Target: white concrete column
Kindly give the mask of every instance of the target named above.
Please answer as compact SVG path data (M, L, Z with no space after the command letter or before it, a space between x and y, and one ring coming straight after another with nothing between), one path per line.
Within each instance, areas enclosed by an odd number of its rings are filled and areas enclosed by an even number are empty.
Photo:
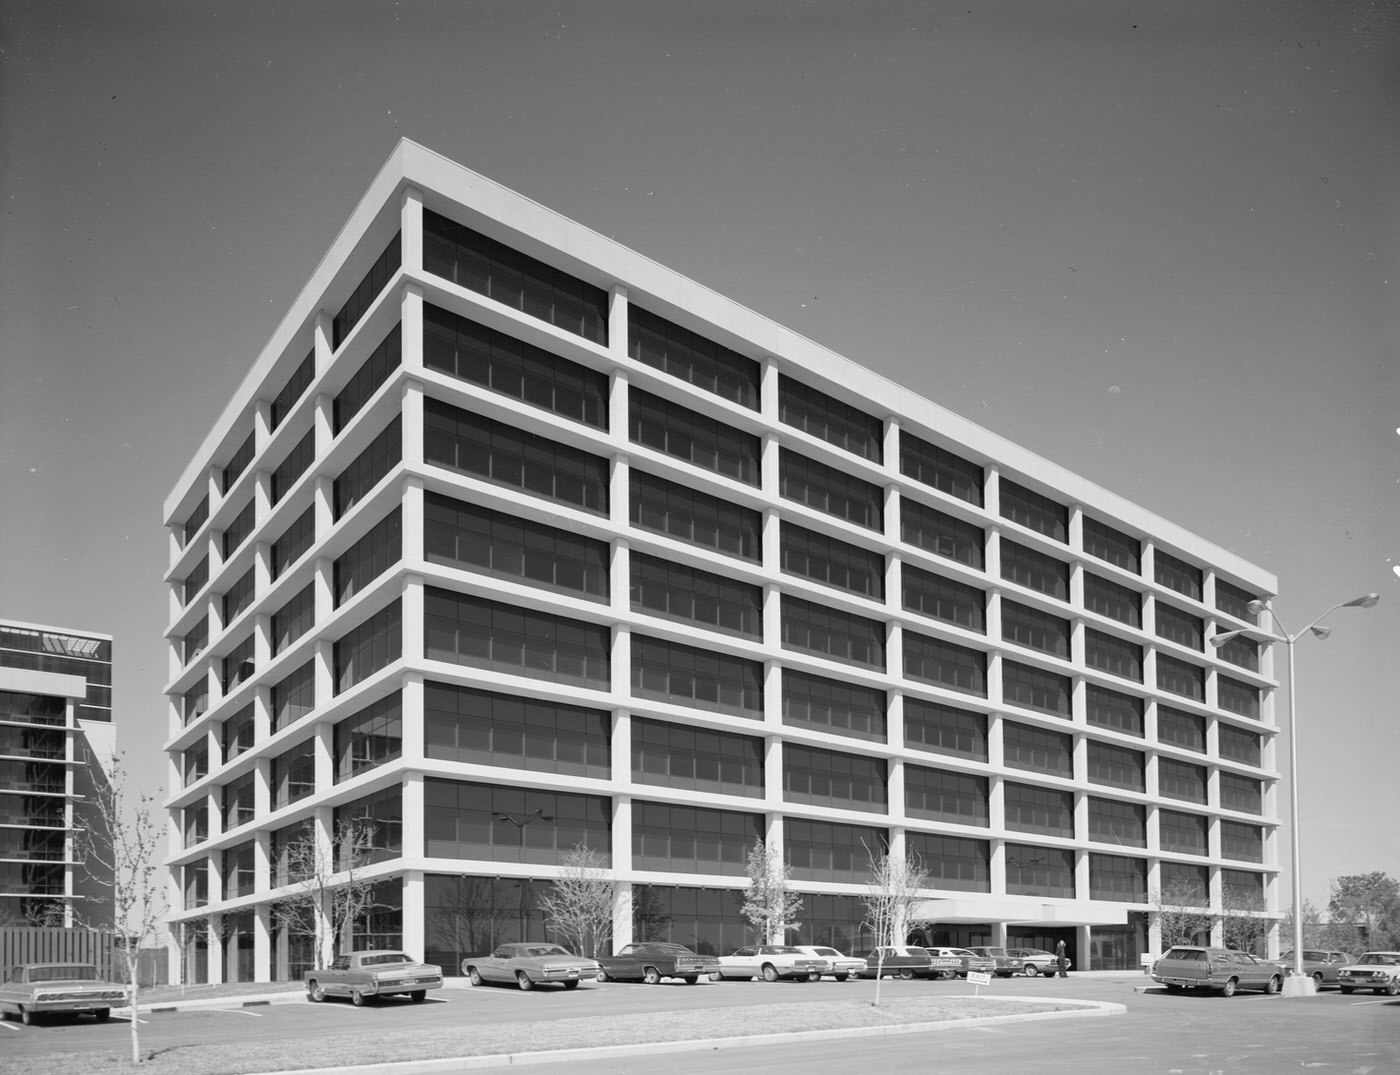
M401 443L401 465L410 468L421 468L424 463L424 386L417 380L406 380L402 388L400 433Z
M608 348L615 358L625 357L629 349L628 323L629 301L628 291L623 285L615 284L610 288L608 306Z
M400 204L400 254L402 270L406 273L422 272L423 258L423 206L422 193L416 187L407 186L401 191Z
M425 758L426 744L425 691L425 676L419 671L407 671L403 680L401 702L402 754L405 764L412 766L421 765ZM421 847L416 853L423 854ZM409 846L405 837L405 848Z
M426 893L425 872L419 868L405 871L402 880L401 892L402 906L402 936L406 950L420 961L426 957L427 931L425 897ZM460 967L444 968L444 972L449 975L460 972ZM405 808L405 822L409 815Z
M404 285L400 310L401 364L404 370L412 375L424 369L424 295L421 285L410 282ZM420 443L419 453L421 457L421 435Z
M254 908L254 968L253 981L258 982L271 981L271 972L273 932L272 911L270 905L262 904Z

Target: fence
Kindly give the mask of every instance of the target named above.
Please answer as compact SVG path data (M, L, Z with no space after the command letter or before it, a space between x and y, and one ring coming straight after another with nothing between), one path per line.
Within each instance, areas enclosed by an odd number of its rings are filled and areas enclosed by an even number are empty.
M32 963L87 963L96 966L100 978L113 981L128 981L128 954L122 935L111 931L55 927L18 927L0 929L0 971L7 974L13 966ZM138 981L141 986L164 984L167 970L165 955L163 949L144 949L138 953Z

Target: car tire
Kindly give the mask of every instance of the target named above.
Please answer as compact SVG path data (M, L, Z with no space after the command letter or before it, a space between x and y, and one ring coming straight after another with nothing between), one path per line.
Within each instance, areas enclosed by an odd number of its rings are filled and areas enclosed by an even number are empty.
M426 990L416 990L409 993L409 996L412 1003L421 1003L425 1001L426 997Z
M318 981L314 979L308 982L307 988L308 1000L313 1003L322 1003L326 998L325 992Z
M1278 975L1269 979L1265 986L1264 992L1269 995L1277 994L1281 987L1281 979Z
M905 980L912 980L915 976L914 970L911 968L900 968L898 971L898 978Z
M839 973L834 975L835 981L839 982L843 982L848 981L849 975L845 973Z
M467 970L467 976L470 983L473 987L481 986L485 984L484 980L476 966L470 966Z
M775 982L780 978L776 968L770 964L764 964L762 968L762 977L765 982Z
M600 964L596 977L596 981L599 983L604 983L610 980L608 974L605 969Z
M521 991L531 991L534 987L534 983L524 971L517 971L516 976L516 984Z
M1400 993L1400 980L1392 979L1383 991L1385 995L1393 997Z
M719 982L723 981L723 975L718 971L711 971L708 977L711 982Z
M110 1009L102 1008L94 1011L95 1020L100 1023L109 1021L110 1015Z
M1166 988L1169 993L1178 993L1183 992L1184 987L1175 983L1166 983Z
M1024 976L1033 978L1038 976L1039 970L1036 964L1032 963L1026 963L1022 969Z
M1324 981L1324 976L1322 972L1318 971L1313 973L1312 976L1315 988L1319 990L1322 988Z
M650 985L660 984L662 976L656 967L648 966L643 969L643 983Z
M681 977L685 984L690 985L698 984L698 975L686 975Z
M368 997L358 989L352 989L350 992L350 999L353 1005L357 1007L362 1007L366 1005Z
M1221 988L1221 994L1225 997L1232 997L1236 992L1238 981L1234 978L1229 978Z
M1343 995L1351 995L1353 991L1353 988L1348 986L1339 986L1339 992Z
M20 1007L19 1014L21 1023L26 1026L33 1025L35 1018L34 1012L30 1008Z
M566 990L572 990L577 989L580 983L579 979L569 979L563 983Z

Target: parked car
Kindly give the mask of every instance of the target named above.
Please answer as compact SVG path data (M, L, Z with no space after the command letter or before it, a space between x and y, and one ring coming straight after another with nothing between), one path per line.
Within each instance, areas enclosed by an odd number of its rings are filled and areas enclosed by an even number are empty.
M418 962L402 951L382 950L365 950L337 956L329 967L310 970L303 975L309 1000L319 1002L333 996L346 996L358 1007L372 1000L393 995L406 995L415 1003L425 1000L427 990L441 988L443 979L440 966Z
M541 942L514 942L500 945L488 955L463 959L462 972L474 986L490 983L512 983L524 991L542 983L559 983L566 989L576 989L581 981L597 979L600 964L591 958L576 956L557 944Z
M1337 983L1341 993L1349 994L1356 989L1372 989L1375 993L1393 996L1400 994L1400 951L1377 951L1365 953L1353 964L1339 968L1337 972Z
M1353 962L1353 957L1346 952L1321 950L1306 950L1302 952L1304 973L1311 976L1318 987L1337 984L1339 969ZM1292 971L1295 967L1294 953L1290 951L1281 956L1279 961Z
M830 966L822 974L831 976L837 981L845 981L852 976L859 976L865 971L867 964L865 959L858 957L845 955L835 948L824 946L811 946L797 945L797 949L805 954L825 959Z
M666 942L641 942L624 946L615 956L599 958L598 981L617 980L639 980L649 984L659 983L664 977L681 978L688 984L694 984L703 975L711 975L720 969L719 961L715 957L698 955L682 945Z
M931 953L922 947L901 945L878 947L862 954L868 967L860 976L870 978L886 976L910 979L918 977L929 978L934 976Z
M0 988L0 1013L6 1018L16 1014L25 1025L31 1024L37 1016L61 1013L74 1015L91 1014L100 1022L108 1020L112 1006L124 1006L128 1001L125 987L102 979L95 965L79 963L18 964L8 971Z
M729 955L719 957L719 970L711 974L711 980L751 980L758 976L769 982L781 979L816 980L831 969L831 965L825 958L809 955L792 946L780 945L745 945Z
M1042 949L1020 948L1008 948L1006 952L1022 974L1031 978L1040 974L1052 976L1058 972L1057 956L1053 953ZM1066 956L1066 971L1072 968L1072 961Z
M989 957L981 956L964 948L950 947L929 948L930 955L936 960L946 960L947 964L954 975L965 978L969 971L993 974L996 968L995 960Z
M984 957L993 959L995 963L994 975L1001 977L1010 977L1021 969L1020 964L1015 962L1004 947L969 946L969 951Z
M1189 946L1177 946L1170 949L1152 964L1151 976L1172 991L1200 988L1216 990L1226 997L1231 996L1239 989L1261 990L1269 994L1278 993L1287 970L1282 964L1265 960L1248 953L1224 948Z

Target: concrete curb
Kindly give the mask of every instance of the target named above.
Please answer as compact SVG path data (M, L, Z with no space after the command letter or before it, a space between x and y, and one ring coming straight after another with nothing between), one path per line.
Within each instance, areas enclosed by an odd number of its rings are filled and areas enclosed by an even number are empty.
M573 1060L592 1060L753 1047L766 1045L935 1032L1013 1022L1027 1022L1066 1018L1088 1018L1125 1014L1126 1006L1115 1002L1074 1000L1075 1009L943 1020L937 1022L776 1033L741 1037L713 1038L501 1054L382 1063L351 1067L342 1066L255 1073L261 1075L451 1075L456 1072L492 1067L537 1065ZM1068 1003L1057 997L1000 997L996 999L1030 1003Z

